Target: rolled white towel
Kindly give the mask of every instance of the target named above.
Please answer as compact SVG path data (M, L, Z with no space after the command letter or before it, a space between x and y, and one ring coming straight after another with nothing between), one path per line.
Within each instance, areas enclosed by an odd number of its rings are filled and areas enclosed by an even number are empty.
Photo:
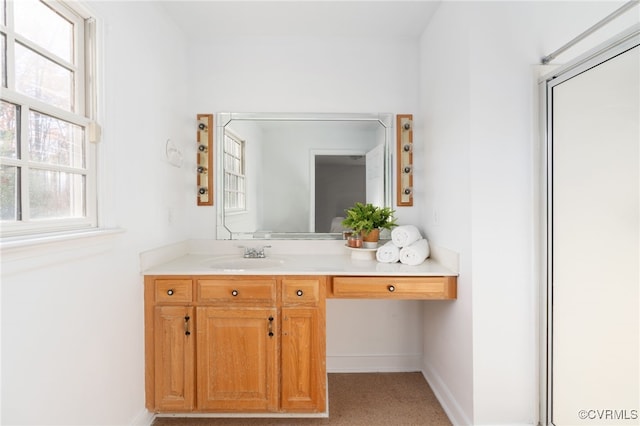
M427 239L421 239L408 246L404 247L400 251L400 259L401 263L408 265L415 266L421 264L425 259L429 257L430 253L429 245Z
M378 262L387 263L395 263L399 261L400 252L400 248L390 241L383 245L378 248L376 252L376 258Z
M408 246L422 238L420 232L416 226L412 225L401 225L394 228L391 233L391 238L394 244L399 247L404 247Z

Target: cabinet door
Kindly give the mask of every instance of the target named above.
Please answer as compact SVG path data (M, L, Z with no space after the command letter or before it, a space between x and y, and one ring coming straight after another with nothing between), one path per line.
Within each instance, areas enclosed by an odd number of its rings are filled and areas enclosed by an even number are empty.
M233 411L277 411L277 369L276 354L278 335L276 308L242 308L234 309L203 307L197 307L197 330L198 406L199 410Z
M325 411L326 397L325 327L323 310L316 308L286 308L282 309L281 374L281 408L285 411L301 411L320 412Z
M191 332L193 321L193 308L182 306L157 306L154 311L155 385L155 406L158 411L188 411L193 410L195 400L194 396L195 388L194 363L195 337Z

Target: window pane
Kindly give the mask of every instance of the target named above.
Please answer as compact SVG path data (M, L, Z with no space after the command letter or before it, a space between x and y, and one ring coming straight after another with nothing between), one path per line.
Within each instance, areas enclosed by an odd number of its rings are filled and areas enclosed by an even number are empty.
M19 110L17 106L0 100L0 157L13 158L19 158L19 149L17 133L17 125L19 118Z
M31 169L29 173L29 202L31 218L35 220L40 219L69 218L84 216L85 208L85 177L82 175L63 172Z
M21 0L13 2L14 8L14 20L16 32L20 34L65 60L72 63L73 45L73 24L38 0Z
M29 117L29 157L31 161L57 165L84 168L84 159L84 135L83 128L74 124L61 120L36 112L30 112Z
M20 220L19 201L19 192L18 188L19 182L19 167L0 165L0 220L15 221Z
M15 52L16 70L16 90L22 93L36 98L51 105L67 110L72 111L73 107L73 72L59 65L16 42Z

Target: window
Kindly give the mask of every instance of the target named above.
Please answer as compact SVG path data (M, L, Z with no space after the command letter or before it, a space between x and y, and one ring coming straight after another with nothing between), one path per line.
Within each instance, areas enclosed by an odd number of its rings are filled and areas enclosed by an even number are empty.
M93 19L87 19L63 2L31 0L0 0L0 47L2 92L0 98L0 216L2 237L17 236L97 227L95 179L96 162L95 145L89 141L90 131L95 114L95 90L86 83L92 79L93 69L90 59L94 57L92 44L94 28Z
M229 131L225 131L224 144L224 201L225 211L229 212L246 210L245 175L244 141Z

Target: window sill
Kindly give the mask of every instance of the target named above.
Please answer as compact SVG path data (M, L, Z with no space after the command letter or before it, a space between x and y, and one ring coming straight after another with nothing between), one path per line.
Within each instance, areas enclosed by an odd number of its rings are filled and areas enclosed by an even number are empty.
M238 210L226 211L225 209L224 215L227 216L237 216L244 215L248 214L248 210Z
M115 228L107 229L94 229L83 231L79 231L32 236L22 237L11 237L0 239L0 251L5 254L27 248L31 249L35 247L67 242L84 239L111 236L115 234L123 233L125 229Z
M3 278L12 275L50 266L54 266L103 253L113 245L109 243L109 238L124 232L124 229L93 229L80 232L73 232L17 238L7 238L0 240L1 268Z
M2 266L1 270L3 279L13 275L31 272L42 268L53 267L58 267L63 264L100 255L110 250L114 245L109 238L125 232L124 229L93 229L89 230L18 238L5 238L0 241L0 249Z

